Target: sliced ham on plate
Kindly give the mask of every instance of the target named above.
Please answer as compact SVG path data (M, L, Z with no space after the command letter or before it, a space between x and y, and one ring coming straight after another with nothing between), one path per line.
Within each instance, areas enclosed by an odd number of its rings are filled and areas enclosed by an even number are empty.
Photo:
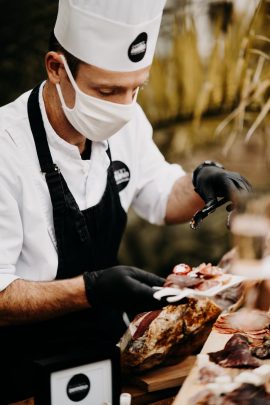
M266 337L270 337L270 332L269 328L270 322L270 316L266 312L258 310L250 310L244 309L234 313L226 314L219 317L214 326L214 330L219 333L226 334L241 333L246 335L251 341L253 346L259 345Z

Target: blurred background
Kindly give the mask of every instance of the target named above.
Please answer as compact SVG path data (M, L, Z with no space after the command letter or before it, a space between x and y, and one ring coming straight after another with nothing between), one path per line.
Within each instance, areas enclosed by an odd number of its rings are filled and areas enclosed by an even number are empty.
M270 105L270 0L168 0L149 83L140 93L139 100L154 128L154 139L168 161L180 163L186 171L192 171L198 164L207 159L220 161L229 170L239 171L248 178L257 193L269 192L270 180L269 172L270 164L269 112ZM121 261L164 275L168 274L174 265L181 262L196 265L203 261L217 263L231 245L231 238L226 226L226 210L221 208L206 219L198 231L191 230L189 224L167 227L153 226L140 219L131 211L129 215L128 228L121 247ZM36 0L0 0L1 9L0 18L0 105L6 104L45 78L43 61L47 48L49 34L54 25L58 0Z

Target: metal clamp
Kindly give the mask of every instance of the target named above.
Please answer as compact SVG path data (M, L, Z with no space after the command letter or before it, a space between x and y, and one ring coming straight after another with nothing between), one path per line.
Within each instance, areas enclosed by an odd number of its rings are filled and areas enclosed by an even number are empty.
M205 218L210 214L214 212L217 208L223 205L228 202L230 201L224 197L219 200L214 201L213 203L209 205L205 205L205 207L201 210L197 211L190 221L190 227L195 230L197 229L199 225L203 220Z

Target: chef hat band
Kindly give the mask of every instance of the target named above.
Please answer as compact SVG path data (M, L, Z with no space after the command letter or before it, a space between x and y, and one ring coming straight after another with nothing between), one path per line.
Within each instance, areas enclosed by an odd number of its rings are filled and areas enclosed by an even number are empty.
M166 0L78 0L59 0L59 5L58 14L54 31L56 37L61 46L71 54L81 60L85 62L107 70L128 72L133 71L149 66L152 62L161 21L162 13ZM134 10L134 4L137 4L136 13Z

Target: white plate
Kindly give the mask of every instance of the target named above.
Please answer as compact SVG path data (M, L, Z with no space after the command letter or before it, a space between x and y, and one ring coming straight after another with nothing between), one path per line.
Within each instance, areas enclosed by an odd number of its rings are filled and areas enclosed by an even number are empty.
M194 296L211 297L241 282L247 278L242 276L238 276L226 274L214 279L220 282L220 284L211 288L207 290L203 291L187 288L179 289L181 288L161 287L152 287L157 291L153 294L155 299L159 300L166 297L167 302L171 303L176 302L188 296ZM226 284L222 283L226 282Z

